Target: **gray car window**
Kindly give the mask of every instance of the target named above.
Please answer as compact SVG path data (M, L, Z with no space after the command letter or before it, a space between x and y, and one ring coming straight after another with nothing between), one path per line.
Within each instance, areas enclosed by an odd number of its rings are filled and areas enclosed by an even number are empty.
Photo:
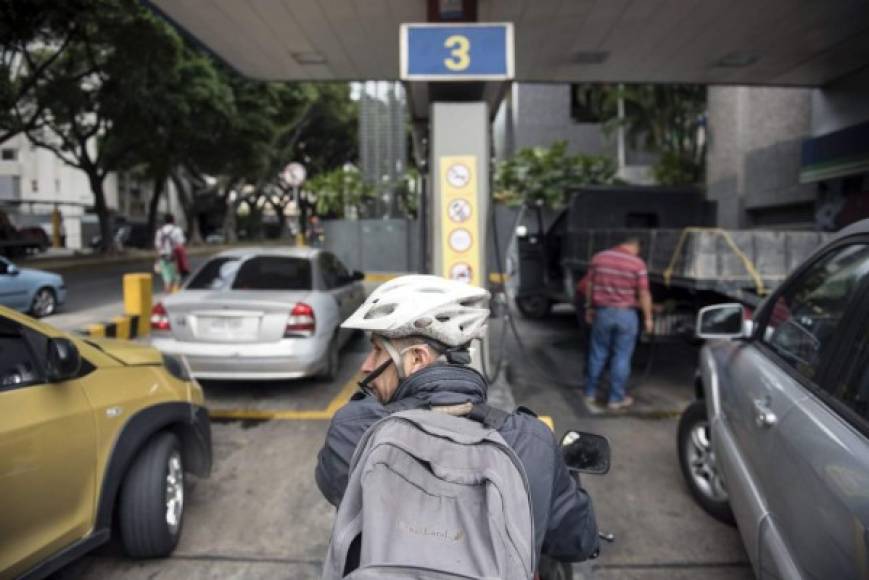
M843 403L869 424L869 326L864 318L863 326L855 340L850 342L845 348L846 356L842 359L849 368L843 375L844 380L835 384L830 393L837 399Z
M345 285L352 281L351 277L349 272L342 262L336 257L332 256L334 263L334 267L336 271L337 278L340 285Z
M308 259L270 256L259 256L244 261L239 268L232 286L233 290L274 290L278 291L291 290L312 290L312 272L311 263Z
M765 328L761 331L761 340L797 371L808 379L814 379L824 356L834 340L843 315L854 296L855 291L869 273L869 247L865 244L854 244L837 249L813 265L798 278L790 283L783 293L774 302Z
M328 289L332 289L338 286L338 273L334 263L335 261L333 256L327 252L320 255L320 266L324 285Z
M223 288L227 285L233 272L228 272L224 266L229 263L238 261L238 257L217 257L206 263L196 274L190 281L186 287L189 290L215 290Z

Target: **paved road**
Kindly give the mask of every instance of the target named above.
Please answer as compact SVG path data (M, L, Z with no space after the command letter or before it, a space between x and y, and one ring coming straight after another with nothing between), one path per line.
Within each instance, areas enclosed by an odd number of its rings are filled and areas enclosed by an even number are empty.
M657 345L651 370L634 392L640 402L633 413L617 416L593 415L585 408L573 387L581 373L580 342L569 312L540 323L518 322L527 350L521 350L513 339L506 341L508 362L499 384L499 401L511 393L516 402L554 417L558 434L572 427L608 435L613 445L613 467L609 476L584 476L583 483L593 496L600 527L618 536L595 563L575 567L576 578L609 580L710 578L714 580L738 580L754 578L736 530L712 519L695 505L682 482L675 451L676 415L691 397L694 350L683 345ZM282 578L293 579L316 578L328 541L334 510L321 498L312 478L317 453L327 430L326 420L274 420L266 422L234 421L214 423L215 470L210 479L190 481L184 533L177 553L167 560L135 562L124 559L116 543L65 568L56 576L63 579ZM323 410L338 405L353 388L353 378L366 350L365 340L357 339L343 353L343 373L332 383L309 381L255 384L206 383L208 403L215 409ZM643 368L647 349L640 348L636 363ZM542 373L560 373L556 381Z
M718 522L707 515L693 501L683 482L676 453L676 433L679 413L693 396L693 377L696 349L683 343L640 345L634 358L633 393L638 403L630 413L615 415L590 413L581 400L578 387L582 371L582 345L571 311L565 311L542 322L520 321L519 328L527 353L511 340L507 341L508 373L515 402L552 416L559 436L569 428L599 433L611 439L612 469L606 476L583 476L582 481L593 497L599 528L616 534L615 544L604 545L601 558L593 563L594 577L599 580L682 579L744 580L754 577L736 529ZM528 363L529 353L537 363ZM647 367L649 353L654 357Z
M149 259L120 263L108 263L104 265L62 270L67 289L67 301L57 314L47 317L45 321L64 330L75 330L83 327L89 323L109 320L114 316L122 314L123 308L123 274L141 272L149 273L153 271L153 261ZM192 256L190 260L192 269L196 268L207 260L207 256ZM154 276L155 297L158 298L163 288L159 276Z

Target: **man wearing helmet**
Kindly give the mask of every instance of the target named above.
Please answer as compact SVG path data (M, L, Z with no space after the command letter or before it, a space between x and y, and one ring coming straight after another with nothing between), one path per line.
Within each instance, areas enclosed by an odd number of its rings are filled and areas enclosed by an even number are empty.
M336 506L340 503L348 483L350 462L357 444L370 426L391 413L413 408L442 408L458 414L485 402L488 386L482 375L468 365L471 341L484 335L489 312L487 290L434 276L410 275L400 277L380 286L341 327L370 331L372 348L360 369L366 376L360 384L362 390L333 417L316 469L316 480L319 488L328 501ZM598 549L597 528L590 498L569 473L561 456L560 448L551 431L528 411L521 409L506 417L498 431L520 458L528 479L533 512L536 550L563 561L580 561L591 557Z

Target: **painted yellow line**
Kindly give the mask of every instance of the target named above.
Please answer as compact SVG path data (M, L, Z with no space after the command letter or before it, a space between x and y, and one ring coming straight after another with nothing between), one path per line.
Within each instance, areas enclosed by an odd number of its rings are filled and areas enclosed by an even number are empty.
M545 424L554 432L555 427L554 426L554 422L551 416L538 416L538 419Z
M358 383L362 378L356 373L344 386L342 389L330 403L327 407L325 411L331 417L350 400L351 396L359 389Z
M210 417L218 419L235 420L330 420L340 408L345 405L356 390L359 376L355 374L352 379L342 387L341 391L336 395L325 409L319 410L288 410L284 411L274 410L246 409L213 409L209 410Z
M365 281L370 282L387 282L406 273L376 272L378 273L366 273L364 279Z
M489 282L496 284L501 284L505 283L507 278L505 274L497 272L493 272L489 274Z

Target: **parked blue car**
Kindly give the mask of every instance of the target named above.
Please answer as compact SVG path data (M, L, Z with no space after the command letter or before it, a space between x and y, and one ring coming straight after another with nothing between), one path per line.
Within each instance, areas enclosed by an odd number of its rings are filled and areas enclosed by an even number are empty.
M63 278L57 274L26 268L20 269L7 259L0 257L0 304L32 315L38 318L50 315L65 301L66 291Z

